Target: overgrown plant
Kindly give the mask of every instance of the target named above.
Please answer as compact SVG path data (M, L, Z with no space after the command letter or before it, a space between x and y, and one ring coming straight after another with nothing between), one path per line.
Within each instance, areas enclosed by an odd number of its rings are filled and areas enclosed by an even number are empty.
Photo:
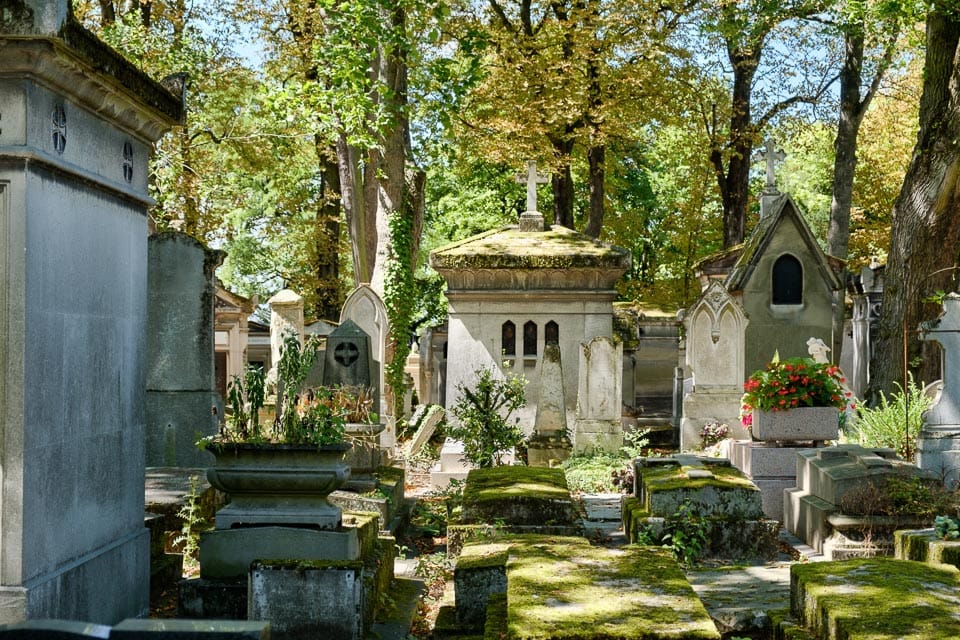
M620 455L599 451L590 453L578 454L566 459L562 464L568 486L571 492L578 493L615 493L620 492L620 487L614 481L629 464L629 460Z
M199 539L201 530L205 528L206 522L202 514L199 491L199 476L190 476L190 490L184 497L184 503L177 512L182 522L180 533L173 540L173 544L180 548L184 560L184 573L191 575L199 571Z
M245 369L243 378L234 374L228 385L227 402L231 409L231 413L227 417L227 424L242 437L256 440L262 437L259 413L264 404L265 396L265 375L262 368L247 365Z
M923 393L922 385L917 385L911 375L908 379L906 394L901 386L897 384L898 391L888 396L881 392L878 406L871 408L861 407L856 422L849 429L849 437L865 447L893 447L899 456L911 461L916 448L916 439L923 423L922 414L932 405L932 399Z
M297 406L302 386L317 356L318 344L312 337L301 347L299 337L291 332L284 336L280 359L277 365L277 406L274 430L276 434L284 440L290 442L303 441L306 436Z
M524 434L517 424L509 422L510 416L525 404L525 379L519 376L497 377L492 369L483 367L475 371L476 383L472 388L458 383L457 388L459 399L451 410L457 419L447 424L447 434L464 443L464 458L470 463L483 468L501 465L504 451L519 445L524 440Z
M676 512L664 520L664 528L659 532L648 526L641 528L637 533L637 544L659 546L670 550L679 563L689 565L701 557L706 546L708 522L689 502L685 502L678 507Z

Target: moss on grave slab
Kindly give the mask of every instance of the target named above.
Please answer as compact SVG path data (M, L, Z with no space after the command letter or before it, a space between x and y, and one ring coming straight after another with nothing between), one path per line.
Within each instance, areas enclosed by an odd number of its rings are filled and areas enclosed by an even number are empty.
M470 471L465 484L461 519L463 524L493 523L502 521L505 525L565 525L574 524L576 520L576 509L568 488L563 470L537 467L505 466Z
M928 564L883 558L792 565L791 570L791 606L793 615L818 637L830 640L882 640L886 639L919 640L944 640L960 638L960 573L953 566Z
M678 565L669 552L657 548L633 546L619 549L557 544L546 541L513 547L507 567L508 584L507 603L508 638L520 639L598 639L621 638L654 639L663 638L720 639L715 626Z
M716 466L711 466L707 469L712 473L712 477L690 477L686 474L692 467L673 465L654 466L642 468L643 480L643 485L646 491L651 492L685 490L694 490L709 487L715 487L719 489L734 489L759 491L753 482L734 467Z
M895 555L898 559L907 560L913 560L935 564L947 564L960 568L960 541L946 541L939 538L933 528L917 530L901 530L894 532L895 546Z
M491 595L488 601L485 620L484 635L485 640L501 640L508 637L507 610L507 595L505 593Z

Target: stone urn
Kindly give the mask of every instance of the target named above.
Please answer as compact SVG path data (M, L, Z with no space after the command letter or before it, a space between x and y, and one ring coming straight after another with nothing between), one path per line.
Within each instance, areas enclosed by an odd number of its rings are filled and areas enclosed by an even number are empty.
M256 444L229 443L210 448L216 460L214 466L208 469L207 476L211 485L231 495L231 503L216 513L216 529L227 529L246 526L281 525L309 525L324 529L335 529L340 526L342 518L341 509L328 501L329 494L344 485L350 476L350 466L343 459L352 446L348 442L330 445Z
M838 423L839 411L834 407L797 407L784 411L772 411L754 410L751 431L754 440L765 441L814 441L835 440L838 436Z

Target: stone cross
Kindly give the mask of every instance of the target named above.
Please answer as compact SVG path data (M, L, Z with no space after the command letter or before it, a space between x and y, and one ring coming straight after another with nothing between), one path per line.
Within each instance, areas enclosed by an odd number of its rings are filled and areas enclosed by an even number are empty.
M786 156L785 152L776 149L775 143L768 138L763 147L763 152L755 154L754 160L764 160L766 168L766 180L765 193L777 193L775 178L775 164L776 162L785 160Z
M960 431L960 358L960 295L953 293L947 295L943 301L943 313L936 319L921 324L920 340L937 341L943 347L943 386L938 402L926 413L925 420L926 425L952 425L953 429Z
M549 175L539 174L536 169L536 161L530 160L527 164L527 172L524 174L519 174L515 177L518 184L527 184L527 197L526 212L537 212L537 195L536 188L537 184L547 184L550 180Z

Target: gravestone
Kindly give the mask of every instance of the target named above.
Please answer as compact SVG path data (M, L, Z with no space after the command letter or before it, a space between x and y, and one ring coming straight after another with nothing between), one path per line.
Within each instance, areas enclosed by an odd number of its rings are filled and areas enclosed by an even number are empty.
M176 231L152 235L148 240L147 374L146 383L146 467L206 467L214 461L209 452L199 450L195 445L197 438L217 433L222 400L214 390L214 322L215 270L222 263L223 252L208 249L188 235Z
M618 452L623 445L623 432L621 419L623 343L604 336L599 336L581 345L579 393L577 398L576 431L574 446L577 452L599 449L613 453Z
M74 20L67 0L26 0L4 3L0 13L0 221L0 423L2 427L0 506L0 624L40 618L63 618L110 624L131 616L147 615L149 579L149 532L144 526L144 405L148 211L154 203L148 193L148 161L154 141L183 117L183 102L104 45Z
M536 411L536 419L533 433L528 444L528 465L533 466L548 466L561 462L569 457L572 446L569 437L563 385L563 378L560 346L554 342L545 345L540 374L540 391Z
M378 401L375 405L380 415L385 417L390 414L385 403L386 399L385 381L383 377L383 368L387 358L386 350L389 339L389 322L385 306L378 294L369 285L361 285L349 294L343 305L340 317L341 324L351 321L368 336L370 356L376 365L369 370L377 374L371 378L371 384L375 384Z
M372 356L369 334L351 320L347 320L331 333L327 338L323 378L323 386L352 386L371 387L376 379L377 369ZM373 406L378 406L376 399Z
M523 232L541 232L545 229L543 215L537 210L537 193L536 188L538 184L546 184L550 182L550 176L537 173L535 161L531 160L527 163L527 172L516 176L517 183L526 185L526 211L521 214L519 221L519 230Z
M917 466L935 473L942 477L947 486L955 486L960 478L960 294L951 293L943 300L943 312L937 319L921 324L921 340L938 342L943 347L943 383L934 403L924 414L923 425L917 443Z
M685 321L687 334L686 369L692 377L692 390L684 396L680 440L681 450L700 449L701 431L706 424L712 422L727 424L734 438L746 438L747 434L740 422L739 416L744 376L744 335L748 320L741 305L731 296L720 282L712 281L698 300L686 315Z

